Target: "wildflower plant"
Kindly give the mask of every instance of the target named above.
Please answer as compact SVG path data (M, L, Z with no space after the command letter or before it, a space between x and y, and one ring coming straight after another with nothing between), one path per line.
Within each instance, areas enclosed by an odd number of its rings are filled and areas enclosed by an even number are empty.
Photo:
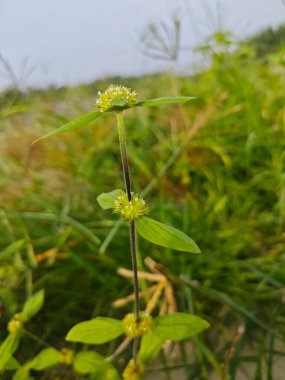
M177 312L167 315L152 317L149 313L141 311L139 303L139 289L136 246L137 233L146 240L161 246L180 251L185 251L197 254L201 252L196 243L186 234L171 226L162 223L149 217L151 209L145 200L137 193L132 191L126 141L126 133L123 116L124 110L136 107L154 107L164 105L182 104L190 101L193 97L166 97L139 101L137 93L128 87L111 85L105 92L99 92L95 105L95 110L43 136L36 141L86 126L98 118L104 113L116 113L121 157L125 186L125 190L119 189L100 194L97 198L99 205L105 210L111 209L115 214L129 223L130 237L130 244L134 289L134 311L128 314L121 320L99 316L91 320L81 322L72 327L66 337L66 341L97 345L103 344L124 336L126 341L133 341L133 355L122 374L123 379L130 380L137 380L141 378L145 366L160 350L165 341L178 341L192 337L208 327L208 323L199 317L191 314ZM83 350L77 353L68 348L59 349L51 346L44 349L35 357L20 367L15 366L16 372L12 380L31 380L30 371L40 371L57 364L63 364L72 368L75 372L85 375L90 374L100 380L120 380L120 376L110 362L96 352ZM9 367L14 359L13 355L18 346L21 335L27 331L24 324L40 310L44 301L44 292L40 291L26 301L21 312L12 317L7 327L9 334L7 338L0 347L0 371Z

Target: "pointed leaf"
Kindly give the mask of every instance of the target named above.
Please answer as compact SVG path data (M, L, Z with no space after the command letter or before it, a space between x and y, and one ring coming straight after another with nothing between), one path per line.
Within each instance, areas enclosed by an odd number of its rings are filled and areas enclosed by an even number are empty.
M177 229L173 227L166 225L155 220L147 217L143 217L138 219L136 224L138 233L144 238L149 241L155 244L165 247L181 251L186 251L194 253L199 253L201 252L199 248L195 242L188 236L184 233Z
M5 369L8 370L16 370L20 368L20 365L18 361L12 356L12 358L11 356L7 362L6 361Z
M47 348L43 350L42 350L37 356L33 358L28 368L32 368L33 370L40 371L49 367L51 367L59 363L60 359L60 352L57 350L53 348Z
M30 377L30 369L24 365L24 366L19 369L18 370L13 376L12 380L31 380L34 378Z
M155 327L153 333L159 336L163 340L179 341L193 336L199 333L210 326L208 325L210 324L201 318L191 314L181 313L174 313L168 315L155 318Z
M115 204L115 200L119 195L124 193L123 190L117 189L115 190L107 193L103 193L101 194L97 197L97 201L99 204L103 209L107 209L114 208Z
M136 104L136 106L153 107L159 106L166 105L183 104L193 99L195 99L195 97L191 97L181 96L179 97L164 97L160 98L152 99L141 101Z
M99 117L102 113L100 111L96 111L84 115L48 133L33 142L33 144L43 139L45 139L55 135L58 135L67 132L86 126Z
M119 380L120 378L116 370L110 363L106 362L104 358L100 355L95 352L86 351L82 351L75 355L74 362L74 367L77 372L81 374L90 374L88 373L96 374L96 380Z
M163 339L162 339L152 331L151 331L144 335L143 336L141 342L140 349L138 355L139 360L143 362L143 363L147 363L151 360L155 358L159 352L161 348L163 343Z
M25 303L22 312L25 320L28 320L38 313L38 311L42 308L44 301L44 290L40 290L29 298Z
M9 259L12 255L24 245L26 241L23 238L22 240L18 240L12 243L6 248L2 251L0 253L0 261Z
M2 343L0 347L0 372L4 369L7 363L10 359L15 351L17 350L19 343L19 334L15 333L10 333L7 337Z
M71 341L92 344L102 344L112 340L123 334L124 330L122 322L118 320L110 318L104 317L98 317L89 321L82 322L72 327L68 333L66 337L66 341Z

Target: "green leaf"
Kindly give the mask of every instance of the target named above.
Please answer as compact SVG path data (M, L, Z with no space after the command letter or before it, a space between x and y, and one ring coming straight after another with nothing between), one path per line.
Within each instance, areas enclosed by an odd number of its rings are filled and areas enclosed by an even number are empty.
M0 252L0 261L9 259L11 256L25 244L25 240L24 239L13 242L7 248Z
M29 368L31 368L38 371L42 371L42 370L55 365L59 363L60 359L60 352L57 350L53 348L47 348L43 350L42 350L37 356L33 358L29 366Z
M181 313L174 313L168 315L155 318L155 328L153 329L153 333L159 336L163 341L169 340L174 341L178 341L189 338L199 333L210 326L208 325L210 324L201 318L191 314Z
M139 360L140 360L145 363L147 363L151 360L155 358L159 352L163 343L163 340L157 335L152 331L151 331L144 335L143 336L141 342L140 349L138 355Z
M33 144L43 139L44 139L67 132L75 130L82 127L86 126L99 117L102 113L100 111L96 111L84 115L48 133L33 142Z
M24 366L23 366L14 374L12 380L31 380L34 378L30 377L30 369L28 367Z
M2 117L6 117L11 115L23 113L27 111L31 108L29 104L18 104L20 105L12 106L8 107L2 110L1 115Z
M98 368L99 367L106 364L106 363L103 357L95 352L87 351L82 351L75 355L74 362L74 367L76 371L82 374L86 374L95 372Z
M42 307L44 302L44 290L40 290L29 298L25 303L22 311L24 318L26 321L33 317Z
M186 251L194 253L201 253L200 249L192 239L184 233L177 229L173 227L166 225L155 220L147 217L143 217L138 219L136 224L138 233L144 238L149 241L155 244L165 247L181 251Z
M16 370L20 368L20 365L18 361L17 361L13 356L9 358L5 365L5 369L8 370Z
M123 334L124 330L122 322L118 320L110 318L104 317L98 317L89 321L82 322L72 327L72 328L67 335L66 338L67 341L71 341L92 344L102 344L112 340Z
M193 99L195 99L195 97L191 97L181 96L179 97L164 97L160 98L152 99L141 101L136 104L136 106L153 107L164 105L184 104L185 103Z
M124 193L123 190L117 189L115 190L107 193L103 193L101 194L97 197L97 201L101 207L105 210L106 209L114 208L115 202L115 200L119 195Z
M104 358L100 355L95 352L83 351L75 355L74 362L74 367L77 372L81 374L90 374L88 373L96 374L96 380L119 380L120 378L116 370L110 363L106 362Z
M2 343L0 347L0 371L2 371L6 366L6 365L18 347L19 343L19 334L15 333L10 333L7 337Z

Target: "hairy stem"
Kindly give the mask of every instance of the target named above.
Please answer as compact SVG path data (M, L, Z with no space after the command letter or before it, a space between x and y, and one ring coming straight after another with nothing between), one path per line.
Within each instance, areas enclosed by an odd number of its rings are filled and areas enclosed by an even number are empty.
M123 170L124 174L126 191L129 201L131 200L131 187L128 160L126 144L126 137L123 118L121 112L117 112L117 121L119 138L121 155ZM130 221L130 243L132 262L133 275L134 291L135 298L134 300L136 320L138 324L140 319L139 312L139 295L138 272L137 263L136 244L135 221ZM137 337L134 341L133 352L133 357L136 365L137 354L138 350L138 341Z

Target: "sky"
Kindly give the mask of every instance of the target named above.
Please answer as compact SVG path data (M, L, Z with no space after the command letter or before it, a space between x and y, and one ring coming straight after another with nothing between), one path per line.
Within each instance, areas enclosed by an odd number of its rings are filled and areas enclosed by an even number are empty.
M285 21L285 0L103 0L0 0L0 88L10 85L13 80L24 86L44 87L52 84L58 86L89 82L103 77L117 75L137 75L169 69L171 63L149 57L143 53L144 47L140 37L148 30L149 24L162 22L170 27L174 16L181 21L181 45L185 48L180 55L177 63L179 68L189 66L193 59L193 47L202 43L205 38L219 28L223 30L231 30L237 38L242 38L268 26L274 27ZM14 73L9 75L3 64L3 58Z

